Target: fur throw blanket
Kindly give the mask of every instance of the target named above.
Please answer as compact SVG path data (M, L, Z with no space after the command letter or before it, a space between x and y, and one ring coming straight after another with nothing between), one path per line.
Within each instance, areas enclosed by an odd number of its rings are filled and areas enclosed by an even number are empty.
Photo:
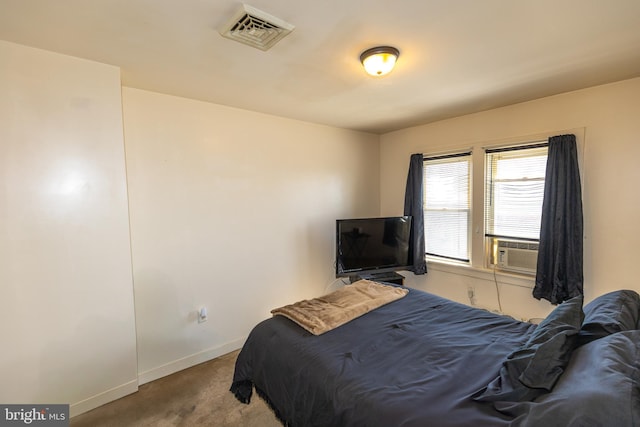
M410 291L404 288L387 285L367 280L360 280L322 297L302 301L272 310L272 315L280 315L288 318L316 336L338 327L368 312L405 296Z

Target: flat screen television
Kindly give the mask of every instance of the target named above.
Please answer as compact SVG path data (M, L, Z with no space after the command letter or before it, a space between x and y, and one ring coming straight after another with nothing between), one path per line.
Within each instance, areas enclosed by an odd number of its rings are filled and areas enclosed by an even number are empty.
M364 274L373 274L408 269L410 264L410 252L409 243L411 228L411 216L406 216L393 217L350 219L337 219L336 224L336 277L343 277Z

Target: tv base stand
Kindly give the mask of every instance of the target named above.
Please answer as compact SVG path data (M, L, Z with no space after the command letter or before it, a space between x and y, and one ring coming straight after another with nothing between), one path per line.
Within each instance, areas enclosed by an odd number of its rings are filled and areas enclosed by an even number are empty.
M350 276L350 281L352 283L358 280L364 279L379 282L385 282L394 284L404 286L404 276L395 272L384 272L382 273L366 273Z

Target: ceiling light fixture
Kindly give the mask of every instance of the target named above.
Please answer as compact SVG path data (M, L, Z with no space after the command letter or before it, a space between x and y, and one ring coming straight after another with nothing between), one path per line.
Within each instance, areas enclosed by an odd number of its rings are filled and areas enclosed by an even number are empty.
M370 48L360 54L360 60L366 72L373 76L382 76L387 74L394 68L396 61L399 56L399 50L390 46L380 46L378 47Z

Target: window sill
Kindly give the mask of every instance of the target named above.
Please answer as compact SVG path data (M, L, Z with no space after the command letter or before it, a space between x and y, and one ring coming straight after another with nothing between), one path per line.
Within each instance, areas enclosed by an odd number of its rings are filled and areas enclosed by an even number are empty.
M428 271L430 269L451 274L461 275L478 279L493 281L497 280L501 283L516 286L533 289L535 282L535 277L527 275L496 270L485 268L479 268L458 263L452 263L427 260Z

